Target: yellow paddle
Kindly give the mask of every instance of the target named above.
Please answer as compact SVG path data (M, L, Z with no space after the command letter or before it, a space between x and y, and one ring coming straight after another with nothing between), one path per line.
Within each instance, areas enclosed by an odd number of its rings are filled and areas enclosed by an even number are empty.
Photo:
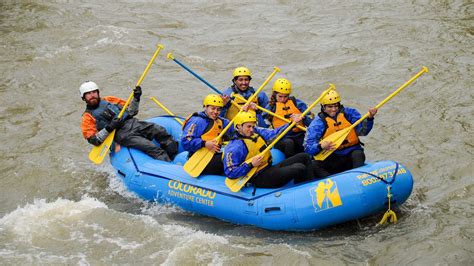
M172 116L176 117L174 118L180 125L183 125L183 121L182 121L179 119L167 108L160 102L154 97L150 97L151 100L153 101L167 113L171 116Z
M184 165L184 169L190 176L194 177L198 177L209 163L215 153L214 151L211 151L205 147L203 147L195 152ZM276 73L280 71L279 67L274 67L274 70L259 88L246 102L249 103L259 94ZM233 123L236 115L222 131L214 140L218 142L223 136Z
M105 157L109 151L115 135L115 130L113 130L102 143L102 144L98 146L94 146L89 154L89 159L96 164L102 163ZM142 82L151 66L154 62L159 53L163 47L163 45L159 44L153 56L148 63L148 64L137 83L136 86L140 86L141 82ZM118 118L121 118L126 109L130 103L134 95L133 90L118 116Z
M326 141L330 142L334 144L334 150L323 150L318 154L313 157L317 160L324 160L338 148L343 142L352 129L356 127L360 123L369 116L369 112L362 117L349 127L342 130L336 132L323 139L320 143ZM420 71L404 84L396 90L385 99L374 108L378 109L400 92L411 83L423 74L429 72L427 67L423 66L421 71Z
M291 121L273 112L258 105L256 105L256 108L271 115L280 119L288 123L291 123ZM296 125L296 127L304 131L306 131L306 127L300 126L301 125ZM243 97L237 94L233 95L237 98L241 99L242 100L246 100Z
M259 170L261 170L261 166L259 167L253 167L245 176L238 178L234 179L226 178L225 183L228 188L233 192L237 192L241 190L241 189L255 173ZM280 139L284 137L287 132L293 128L296 124L295 122L291 122L291 123L271 144L267 146L265 150L258 155L262 155L269 151ZM324 96L329 91L334 89L334 86L331 84L329 88L322 93L320 97L309 106L301 115L303 117L317 104ZM251 163L253 158L253 157L248 160L244 163Z

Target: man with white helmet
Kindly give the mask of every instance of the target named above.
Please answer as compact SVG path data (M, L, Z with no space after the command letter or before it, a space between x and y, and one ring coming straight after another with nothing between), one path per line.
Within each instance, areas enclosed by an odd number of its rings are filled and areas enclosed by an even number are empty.
M203 101L203 111L198 113L194 113L188 117L183 125L183 135L181 139L181 143L184 149L189 152L189 158L198 150L204 147L215 153L209 164L204 169L201 174L208 174L221 175L224 173L223 169L221 149L222 143L222 139L219 141L215 141L216 138L228 124L229 120L219 116L221 110L224 105L224 101L220 95L214 94L208 94ZM231 136L234 130L230 129L226 133L227 136Z
M124 113L121 119L117 117L126 102L125 100L112 96L100 97L99 88L95 82L87 81L80 86L80 93L82 100L86 102L86 108L82 116L82 122L81 127L84 138L90 143L96 146L102 145L102 143L113 130L116 130L114 141L124 146L136 148L144 152L153 158L166 161L170 161L177 153L178 145L163 127L149 122L141 121L133 117L138 113L140 99L142 92L141 86L137 86L134 90L134 96L128 108ZM160 147L154 144L152 140L156 140L160 145Z
M257 91L249 85L252 78L250 70L246 67L241 66L236 68L233 72L232 86L224 90L223 94L230 97L234 102L241 106L244 106L246 102L242 99L233 96L237 94L247 99ZM225 100L226 103L222 109L221 116L231 120L235 117L239 111L237 107L229 101ZM262 90L253 101L257 105L264 107L268 104L268 97ZM262 114L260 111L256 111L257 116L258 126L263 127L268 127Z
M355 109L341 105L339 92L332 90L325 95L321 101L321 111L315 119L311 123L306 132L304 143L305 152L313 156L323 150L334 150L334 143L327 141L319 142L334 133L348 127L361 118L360 113ZM365 159L365 155L358 136L366 136L372 129L374 121L374 117L377 112L377 108L370 108L368 118L351 130L344 141L332 154L322 161L317 160L312 164L317 177L321 178L364 165Z

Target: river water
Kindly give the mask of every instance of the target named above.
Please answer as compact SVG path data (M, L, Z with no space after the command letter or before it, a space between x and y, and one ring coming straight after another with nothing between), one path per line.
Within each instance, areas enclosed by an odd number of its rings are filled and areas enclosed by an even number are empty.
M0 15L0 141L0 264L82 264L245 265L249 264L302 265L366 264L371 265L430 265L434 264L469 265L474 264L473 223L474 181L473 152L473 65L474 3L468 0L372 1L152 1L20 1L2 0ZM414 191L408 201L397 210L399 224L375 228L380 215L310 233L271 232L252 227L234 225L211 218L190 214L174 207L146 203L128 192L115 177L108 162L96 167L86 158L91 147L81 136L80 119L84 106L77 89L84 80L97 81L103 95L114 95L126 98L152 55L158 42L166 46L142 84L144 90L139 119L166 114L147 98L154 95L176 114L183 116L201 109L201 100L210 90L174 63L165 60L166 53L173 51L176 57L217 87L223 89L230 84L232 70L239 65L247 65L253 72L252 86L258 87L277 65L283 71L275 77L286 77L293 83L295 96L311 103L332 82L342 95L343 104L355 107L363 112L378 103L420 70L424 64L431 70L379 110L373 132L364 139L368 160L390 159L405 164L415 179Z

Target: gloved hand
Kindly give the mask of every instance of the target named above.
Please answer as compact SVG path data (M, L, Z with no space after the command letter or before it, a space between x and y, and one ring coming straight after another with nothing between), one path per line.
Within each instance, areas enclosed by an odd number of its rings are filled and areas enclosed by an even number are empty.
M120 118L116 117L104 128L109 132L109 133L118 128L122 127L123 123L123 122Z
M142 94L142 90L140 86L136 86L134 90L133 91L134 93L134 97L136 101L140 101L140 98Z

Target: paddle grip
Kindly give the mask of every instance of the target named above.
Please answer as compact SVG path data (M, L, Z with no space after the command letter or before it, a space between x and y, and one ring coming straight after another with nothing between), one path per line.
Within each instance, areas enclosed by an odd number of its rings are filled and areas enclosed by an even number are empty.
M143 81L148 72L155 60L159 53L164 47L163 45L159 44L154 54L148 63L148 64L141 76L136 84L136 86L140 86L142 81ZM118 116L118 118L121 118L123 115L126 109L130 103L133 98L134 94L133 89L132 92L128 98L125 104L122 108Z

